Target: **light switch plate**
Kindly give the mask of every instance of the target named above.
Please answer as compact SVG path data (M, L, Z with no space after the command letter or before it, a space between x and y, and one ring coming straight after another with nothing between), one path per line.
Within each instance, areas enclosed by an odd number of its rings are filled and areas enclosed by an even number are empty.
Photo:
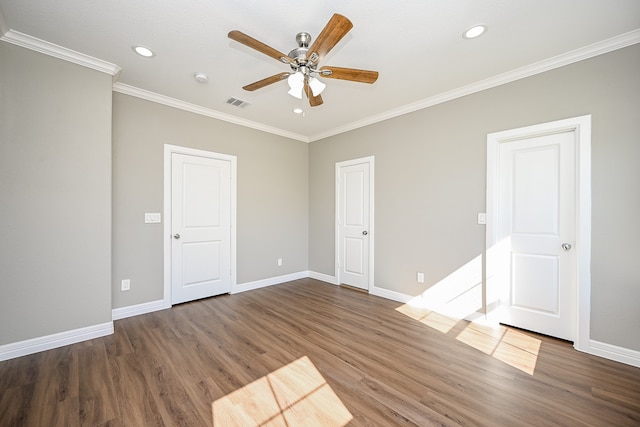
M160 223L161 221L161 214L159 213L145 213L145 223Z
M486 224L486 213L478 213L478 218L477 223L481 225Z

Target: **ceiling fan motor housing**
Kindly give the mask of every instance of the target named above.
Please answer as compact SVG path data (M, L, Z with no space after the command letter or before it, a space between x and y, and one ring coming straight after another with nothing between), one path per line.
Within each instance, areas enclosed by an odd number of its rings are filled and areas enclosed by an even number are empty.
M296 38L296 42L297 42L299 47L303 47L308 48L308 45L309 47L311 41L311 37L309 33L303 32L301 32L297 34Z
M306 55L309 49L309 45L311 41L311 35L305 32L297 33L296 39L297 45L298 43L298 48L294 49L289 52L288 56L294 60L298 66L305 65L308 61ZM292 68L295 69L295 68L292 63Z

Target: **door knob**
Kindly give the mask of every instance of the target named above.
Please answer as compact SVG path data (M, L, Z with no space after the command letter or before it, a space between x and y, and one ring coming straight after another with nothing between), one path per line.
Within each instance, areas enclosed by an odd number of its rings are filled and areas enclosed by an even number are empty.
M566 251L569 251L572 247L572 245L568 243L563 243L562 245L562 249Z
M181 235L180 237L180 234L177 233L173 235L173 238L176 239L180 239Z
M362 235L366 236L367 234L368 236L368 232L366 230L362 232Z

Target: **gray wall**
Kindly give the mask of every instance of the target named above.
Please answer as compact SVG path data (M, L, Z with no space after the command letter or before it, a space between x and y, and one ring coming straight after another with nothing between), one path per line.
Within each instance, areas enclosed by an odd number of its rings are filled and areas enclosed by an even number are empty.
M11 45L0 41L0 217L5 225L0 232L0 345L110 321L111 309L162 299L162 225L143 224L144 212L162 212L162 148L165 143L238 155L238 284L306 270L334 275L334 162L370 155L376 155L376 286L415 296L482 254L484 245L484 227L476 225L476 214L485 210L486 133L587 114L593 114L593 162L592 339L640 351L640 309L640 271L634 266L640 257L640 190L640 78L640 45L621 50L308 145L119 94L112 95L110 76ZM122 278L132 279L130 292L118 291ZM415 271L426 272L426 284L416 284ZM284 267L275 266L278 257L284 258Z
M308 270L308 144L257 131L114 92L113 142L113 307L117 308L163 299L163 224L144 224L144 212L163 212L163 153L165 143L237 156L237 284L240 284ZM120 291L120 281L126 278L131 279L131 291ZM283 258L283 267L277 267L277 258Z
M0 233L0 345L103 323L111 321L111 90L112 80L111 76L12 45L0 41L0 219L3 224Z
M483 253L485 229L477 224L476 213L485 211L486 175L486 137L488 133L588 114L592 114L592 304L591 339L640 351L640 309L640 270L637 266L640 255L640 79L640 45L627 48L370 126L313 143L310 148L310 271L334 275L334 168L336 162L371 155L376 157L375 196L375 284L379 287L410 295L419 294ZM416 271L425 271L426 284L416 284Z

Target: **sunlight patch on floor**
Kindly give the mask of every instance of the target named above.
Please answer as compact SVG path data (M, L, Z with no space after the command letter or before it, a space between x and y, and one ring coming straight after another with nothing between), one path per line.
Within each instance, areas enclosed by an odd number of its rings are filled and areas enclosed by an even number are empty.
M541 340L512 328L502 325L481 325L477 323L470 323L457 337L458 340L472 347L505 363L530 375L534 373L541 344Z
M455 337L460 341L478 350L530 375L534 373L541 341L527 334L506 326L480 323L480 319L485 316L479 313L482 306L482 257L478 256L430 287L422 293L395 310L444 334L448 334L461 322L469 324ZM506 242L496 247L496 251L503 251L510 243ZM469 320L479 320L470 323Z
M413 307L407 304L399 307L396 310L401 313L428 326L441 332L447 334L461 320L458 318L444 315L437 312L417 307Z
M217 400L212 403L214 426L317 426L340 427L345 425L353 418L351 414L307 356L305 356Z

